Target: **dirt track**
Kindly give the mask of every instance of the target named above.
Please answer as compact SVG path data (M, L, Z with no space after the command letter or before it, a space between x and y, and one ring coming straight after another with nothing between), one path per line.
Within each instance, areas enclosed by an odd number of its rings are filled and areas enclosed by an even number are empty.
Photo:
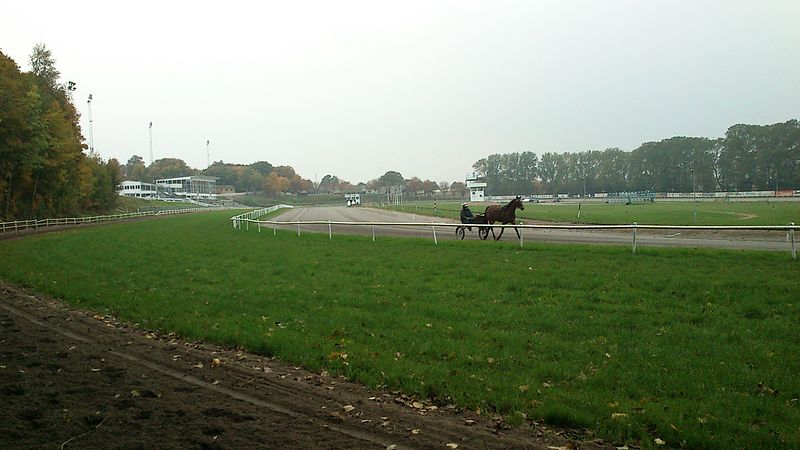
M786 231L707 231L645 230L637 230L637 246L641 248L650 246L657 247L680 247L715 248L749 250L772 250L790 252L790 246L786 239ZM369 208L349 208L343 207L318 207L289 209L273 220L282 221L308 221L321 220L363 222L457 223L458 212L447 211L441 213L446 217L432 217L416 215L411 212L406 213ZM524 231L523 238L524 242L551 242L622 245L631 246L632 234L630 230L611 231L605 230L529 229ZM376 240L383 236L419 237L433 240L433 231L431 227L412 227L396 225L375 226ZM333 234L371 234L372 230L370 226L334 225L332 229ZM437 227L437 240L448 239L455 239L454 228ZM300 231L328 233L328 225L302 225ZM518 241L513 229L505 229L501 241ZM466 239L478 240L477 231L467 232ZM296 230L296 225L280 227L289 230ZM530 224L537 223L533 221L524 221Z
M456 409L453 405L437 405L396 392L374 391L343 379L306 371L272 359L198 342L187 342L176 336L157 335L119 322L112 317L72 310L57 300L37 296L0 282L0 389L4 402L0 419L0 433L3 448L350 448L422 448L447 449L449 444L457 444L459 449L484 448L545 448L579 444L580 448L601 448L600 442L578 442L568 439L565 432L549 429L532 422L520 428L511 429L495 418Z

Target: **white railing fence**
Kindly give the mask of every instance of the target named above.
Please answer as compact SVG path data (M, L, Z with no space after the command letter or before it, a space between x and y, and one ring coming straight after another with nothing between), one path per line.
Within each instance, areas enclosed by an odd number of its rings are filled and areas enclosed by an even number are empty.
M35 229L54 226L76 225L130 219L134 218L150 216L159 216L223 210L232 209L227 207L218 207L214 208L191 208L175 209L156 211L150 211L109 215L102 215L86 217L57 218L49 219L40 219L0 222L0 233L14 231L21 231L27 229Z
M252 211L246 213L231 217L232 227L239 230L244 222L246 229L249 229L249 223L254 222L259 222L256 220L260 217L280 209L290 209L294 206L284 204L280 204Z
M793 260L797 258L797 253L795 239L795 233L800 227L792 222L786 225L742 226L689 226L667 225L640 225L636 223L616 225L566 225L532 224L505 225L469 224L468 226L478 228L515 229L519 231L519 245L524 247L524 235L526 230L631 230L631 244L633 254L637 249L637 230L678 230L721 231L786 231L787 239ZM375 227L407 227L430 228L434 242L438 246L437 228L454 229L465 225L458 223L412 222L363 222L315 220L307 221L287 221L257 220L257 218L267 213L261 213L249 218L246 214L233 217L234 228L240 229L243 222L249 231L249 224L254 223L260 233L262 228L271 226L275 235L278 226L296 226L298 237L301 232L301 226L327 226L329 238L333 237L333 226L344 226L371 227L372 241L376 241ZM279 205L269 212L287 205ZM256 213L263 210L251 212Z

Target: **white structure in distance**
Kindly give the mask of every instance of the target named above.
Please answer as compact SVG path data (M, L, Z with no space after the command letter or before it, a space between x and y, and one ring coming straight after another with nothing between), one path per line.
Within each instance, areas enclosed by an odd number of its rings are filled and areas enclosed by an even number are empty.
M361 201L360 194L358 193L347 193L349 194L345 194L345 197L346 203L348 207L355 206L359 206L361 205Z
M198 200L212 200L217 198L216 191L216 183L217 177L201 176L187 176L165 179L160 179L156 180L155 184L138 181L123 181L117 188L119 195L133 197L163 199L174 199L178 198Z
M485 200L485 191L487 184L484 178L479 176L474 172L466 175L466 186L469 190L470 194L470 202L481 202Z
M144 198L155 198L158 193L157 187L155 184L138 181L130 181L126 180L116 187L118 194L122 196Z

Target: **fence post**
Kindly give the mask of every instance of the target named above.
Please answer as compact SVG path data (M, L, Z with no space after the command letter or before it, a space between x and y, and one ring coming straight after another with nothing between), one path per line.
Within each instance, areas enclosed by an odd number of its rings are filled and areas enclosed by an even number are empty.
M375 241L375 233L374 222L371 222L372 235L372 239L374 243Z
M524 237L524 228L520 228L520 245L521 249L523 247Z
M636 242L636 238L637 222L634 222L633 225L633 236L632 247L632 251L635 255L636 251L637 244Z
M332 227L330 219L328 222L329 228L329 239L332 239Z
M246 230L249 231L249 219L246 223Z
M276 222L273 222L273 235L276 235L276 229L277 225Z
M433 237L435 245L438 245L438 243L436 235L436 231L435 226L432 226L433 233Z
M797 259L797 255L795 243L795 230L796 229L792 228L790 230L791 249L792 257L793 259ZM795 226L795 222L790 222L790 225L793 227Z
M298 220L297 225L297 234L299 238L300 235L300 223Z

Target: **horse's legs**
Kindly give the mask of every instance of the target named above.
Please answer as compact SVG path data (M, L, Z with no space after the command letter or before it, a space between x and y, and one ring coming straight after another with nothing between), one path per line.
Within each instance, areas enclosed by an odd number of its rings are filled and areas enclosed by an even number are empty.
M493 239L498 240L501 238L504 231L504 228L501 228L500 234ZM494 237L494 232L493 235Z
M518 237L518 239L522 239L521 238L519 231L515 226L514 229Z

